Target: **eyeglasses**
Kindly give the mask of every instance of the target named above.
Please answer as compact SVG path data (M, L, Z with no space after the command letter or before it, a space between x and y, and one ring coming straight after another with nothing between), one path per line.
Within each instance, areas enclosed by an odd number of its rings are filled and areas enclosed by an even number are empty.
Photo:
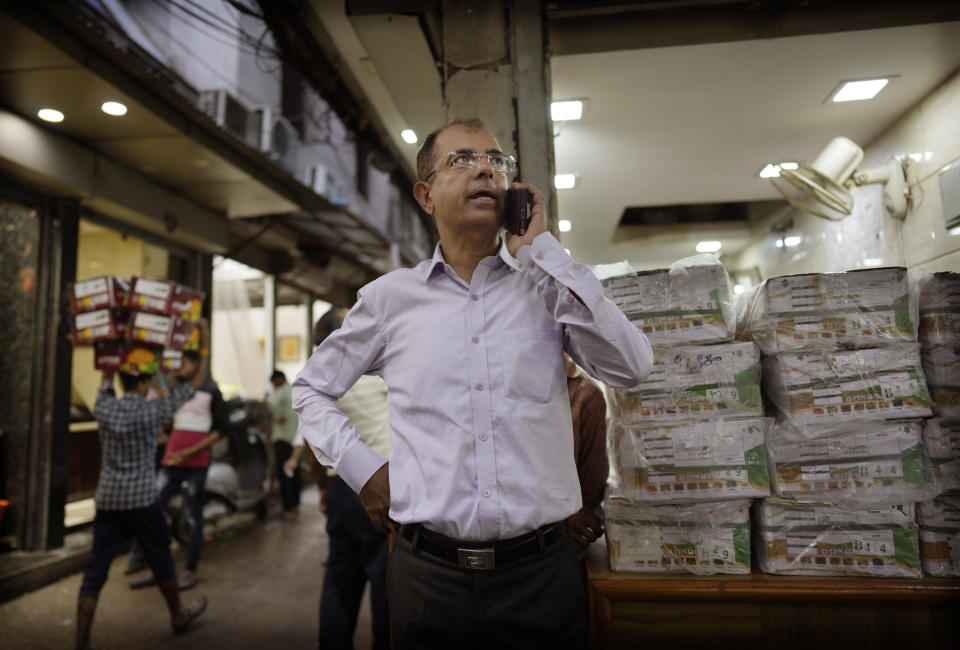
M424 180L428 179L445 163L449 160L450 166L468 169L477 167L482 157L486 157L496 173L513 174L518 168L516 157L500 152L483 153L467 150L460 150L451 152L441 157L432 170L425 176Z

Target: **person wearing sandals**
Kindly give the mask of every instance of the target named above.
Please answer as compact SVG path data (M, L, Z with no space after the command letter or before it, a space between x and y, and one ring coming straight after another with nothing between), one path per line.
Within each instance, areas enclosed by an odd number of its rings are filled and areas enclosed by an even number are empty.
M202 595L187 606L181 602L171 553L169 528L158 498L154 460L156 433L162 423L171 419L179 407L193 396L206 377L209 358L203 355L193 375L180 376L182 381L168 396L148 402L144 399L159 365L156 355L144 350L142 357L121 366L120 377L124 392L123 398L117 398L113 387L114 371L104 371L94 410L102 449L101 469L95 498L96 512L93 529L94 536L92 553L85 570L78 597L76 635L76 649L83 650L90 648L91 631L100 591L106 581L110 565L121 544L133 536L143 548L146 561L156 577L158 586L165 599L174 632L181 633L206 609L207 599ZM200 324L202 347L207 348L209 327L205 320Z

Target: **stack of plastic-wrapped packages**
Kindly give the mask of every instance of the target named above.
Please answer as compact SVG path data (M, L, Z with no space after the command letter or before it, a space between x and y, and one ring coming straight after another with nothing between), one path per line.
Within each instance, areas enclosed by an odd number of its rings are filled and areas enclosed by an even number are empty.
M910 576L921 575L918 529L914 504L933 495L933 469L923 444L924 419L932 414L932 402L923 370L917 334L918 308L905 268L886 268L827 274L806 274L769 279L745 297L739 338L756 342L764 353L763 382L765 396L773 406L778 418L767 439L774 496L754 505L754 530L758 560L764 572L779 574Z
M621 484L605 500L606 533L611 569L637 572L749 573L751 568L750 537L750 498L770 495L765 435L770 421L763 417L760 380L760 354L754 342L735 342L735 311L728 275L715 256L699 256L679 261L670 269L636 272L626 263L597 267L606 294L650 340L656 358L653 370L644 383L630 389L610 391L614 415L609 429L613 464Z
M924 572L937 576L960 576L960 274L944 272L922 278L919 302L919 339L921 343L923 364L936 416L927 421L924 433L924 444L933 464L937 497L917 505L917 514L920 526L921 555Z

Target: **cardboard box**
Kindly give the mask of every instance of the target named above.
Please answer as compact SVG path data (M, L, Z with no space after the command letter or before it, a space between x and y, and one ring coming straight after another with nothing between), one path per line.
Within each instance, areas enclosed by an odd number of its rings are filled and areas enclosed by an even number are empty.
M749 312L746 333L768 354L814 346L827 347L854 348L913 341L917 340L917 315L911 301L906 268L890 268L861 270L842 273L792 275L768 279L757 293Z
M932 464L935 482L938 494L953 492L960 492L960 420L943 418L938 417L927 420L924 429L924 446Z
M838 499L866 500L895 502L914 501L929 497L933 489L933 470L923 448L921 420L870 422L841 431L825 432L815 435L805 434L790 426L775 427L768 437L768 445L774 465L774 488L778 494L806 500L815 499L836 503Z
M168 345L174 322L174 317L146 312L138 311L133 313L127 333L127 338L132 341L154 345L161 347Z
M80 282L70 283L69 288L71 299L71 307L74 314L106 308L118 308L123 307L129 290L129 283L122 279L114 276L102 276Z
M169 315L175 316L185 321L196 322L200 320L202 316L202 304L205 297L205 293L177 283L174 290L170 305Z
M184 351L166 348L162 352L160 363L161 370L164 372L177 372L182 368L183 358L183 352Z
M125 365L130 364L137 366L140 371L155 374L158 370L158 353L156 349L125 341L108 340L110 341L99 341L94 344L95 355L94 360L94 367L99 370L119 371L123 370Z
M941 577L960 577L960 497L939 497L934 500L917 504L917 515L920 526L920 546L923 571L929 575Z
M760 373L759 352L755 344L742 342L709 346L685 346L670 348L654 348L654 367L646 381L631 389L614 391L618 411L623 424L641 424L684 421L713 418L756 417L763 415L760 388Z
M108 308L78 313L72 316L73 334L73 342L78 345L89 344L103 340L116 340L124 338L129 317L126 311Z
M902 343L861 350L824 350L820 349L781 353L774 357L766 357L764 364L764 387L768 396L785 418L797 426L840 427L851 421L925 417L932 414L932 402L920 362L919 343Z
M195 350L199 349L199 329L196 321L185 320L178 317L174 317L170 334L166 345L172 349L181 350Z
M611 571L690 573L700 575L723 574L749 574L751 566L749 500L738 500L680 505L643 505L633 504L623 499L609 499L604 503L606 536Z
M777 497L756 502L754 509L757 558L764 573L795 575L841 575L883 577L921 577L918 527L913 518L914 504L891 505L882 504L860 509L849 509L823 504L801 504Z
M171 311L171 304L177 283L167 280L134 276L131 283L131 287L126 300L126 306L132 309L164 315L169 315Z
M933 274L923 286L919 297L919 339L922 343L932 345L944 345L960 343L960 273L942 272Z
M924 346L922 353L922 363L931 397L934 404L934 409L938 415L949 417L960 417L960 343L952 345L936 345Z
M764 439L771 420L764 418L746 418L735 420L724 419L647 428L618 426L613 431L614 457L622 482L621 488L626 496L636 503L672 503L769 496L770 490L767 455Z
M716 343L732 340L735 332L735 310L728 275L721 264L710 264L640 272L635 275L611 277L602 281L606 295L621 308L634 325L645 334L653 346Z

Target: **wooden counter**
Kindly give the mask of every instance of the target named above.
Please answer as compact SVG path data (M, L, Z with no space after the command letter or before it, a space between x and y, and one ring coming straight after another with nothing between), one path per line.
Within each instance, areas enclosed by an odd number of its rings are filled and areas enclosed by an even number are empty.
M591 547L587 555L587 569L592 641L595 648L715 648L801 650L891 648L952 650L960 647L960 579L908 579L778 576L757 573L743 576L704 576L610 572L605 544L601 541Z

